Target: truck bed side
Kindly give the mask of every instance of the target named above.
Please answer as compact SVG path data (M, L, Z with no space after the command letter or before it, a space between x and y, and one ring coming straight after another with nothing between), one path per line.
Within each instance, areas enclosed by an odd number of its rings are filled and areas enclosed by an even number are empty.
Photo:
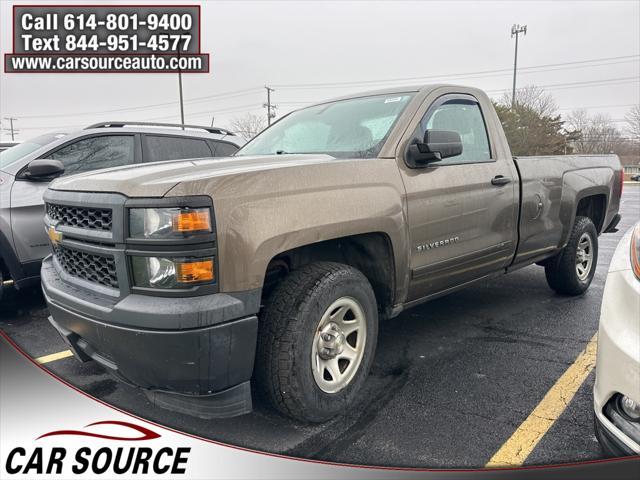
M521 202L520 206L519 241L513 265L523 264L539 261L554 254L566 245L579 207L583 213L588 212L600 234L609 225L618 211L622 185L620 161L616 155L568 155L559 156L516 157L514 160L520 176Z

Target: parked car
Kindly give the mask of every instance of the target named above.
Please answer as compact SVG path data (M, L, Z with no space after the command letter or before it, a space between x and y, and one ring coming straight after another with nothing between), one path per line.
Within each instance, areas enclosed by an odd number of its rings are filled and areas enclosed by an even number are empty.
M14 141L10 142L0 142L0 152L19 144L19 142L15 142Z
M637 174L632 176L629 178L633 181L640 181L640 174Z
M57 176L74 174L102 168L166 160L202 157L217 157L232 155L245 142L231 132L213 127L186 126L183 130L181 125L116 122L94 124L72 134L56 133L44 135L22 143L0 153L0 300L4 286L12 284L19 288L38 283L41 261L49 252L49 244L42 223L44 212L43 194L51 180Z
M155 404L205 418L244 414L252 408L250 382L280 412L302 421L322 422L348 410L366 379L375 352L379 318L390 318L411 307L487 278L535 263L543 264L550 287L563 295L581 295L590 286L597 262L599 234L616 229L622 186L622 168L616 155L520 157L514 159L491 101L483 91L465 87L438 85L395 89L341 98L292 112L255 137L233 157L216 161L181 161L88 173L57 180L46 191L47 214L45 218L54 253L43 261L42 286L51 315L50 320L80 360L93 360L129 383L141 387Z
M635 227L627 232L618 245L611 262L605 285L600 320L594 394L595 426L597 437L604 451L613 456L640 454L640 222Z

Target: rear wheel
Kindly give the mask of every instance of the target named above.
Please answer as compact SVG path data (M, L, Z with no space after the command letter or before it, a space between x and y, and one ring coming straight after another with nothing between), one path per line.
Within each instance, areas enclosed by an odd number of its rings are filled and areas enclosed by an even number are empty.
M598 240L596 228L591 220L587 217L577 216L568 243L560 253L546 262L545 267L546 278L550 287L559 293L567 295L580 295L587 290L594 276L597 263L598 249Z
M372 362L377 338L377 305L371 285L361 272L347 265L325 262L317 262L303 267L289 274L273 291L262 312L256 361L256 380L259 391L279 412L299 420L309 422L321 422L348 412L365 380Z

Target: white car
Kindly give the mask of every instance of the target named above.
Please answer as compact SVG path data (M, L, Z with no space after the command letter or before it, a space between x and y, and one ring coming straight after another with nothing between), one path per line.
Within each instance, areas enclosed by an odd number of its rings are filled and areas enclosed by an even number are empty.
M604 451L613 456L640 454L640 222L624 235L617 248L611 262L605 286L599 327L595 385L594 391L595 427L597 437Z

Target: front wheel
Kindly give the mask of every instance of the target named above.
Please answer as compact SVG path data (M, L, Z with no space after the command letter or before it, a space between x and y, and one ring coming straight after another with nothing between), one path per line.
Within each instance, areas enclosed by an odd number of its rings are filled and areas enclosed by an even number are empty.
M289 274L276 288L268 300L261 315L256 363L256 381L260 392L281 413L305 422L321 422L348 412L365 380L373 360L377 338L378 320L375 295L366 277L360 271L346 265L326 261L307 265Z
M598 238L596 229L592 221L587 217L577 216L568 243L559 254L547 261L545 265L545 271L547 282L552 289L561 294L574 296L584 293L588 288L594 276L597 263L598 251Z

